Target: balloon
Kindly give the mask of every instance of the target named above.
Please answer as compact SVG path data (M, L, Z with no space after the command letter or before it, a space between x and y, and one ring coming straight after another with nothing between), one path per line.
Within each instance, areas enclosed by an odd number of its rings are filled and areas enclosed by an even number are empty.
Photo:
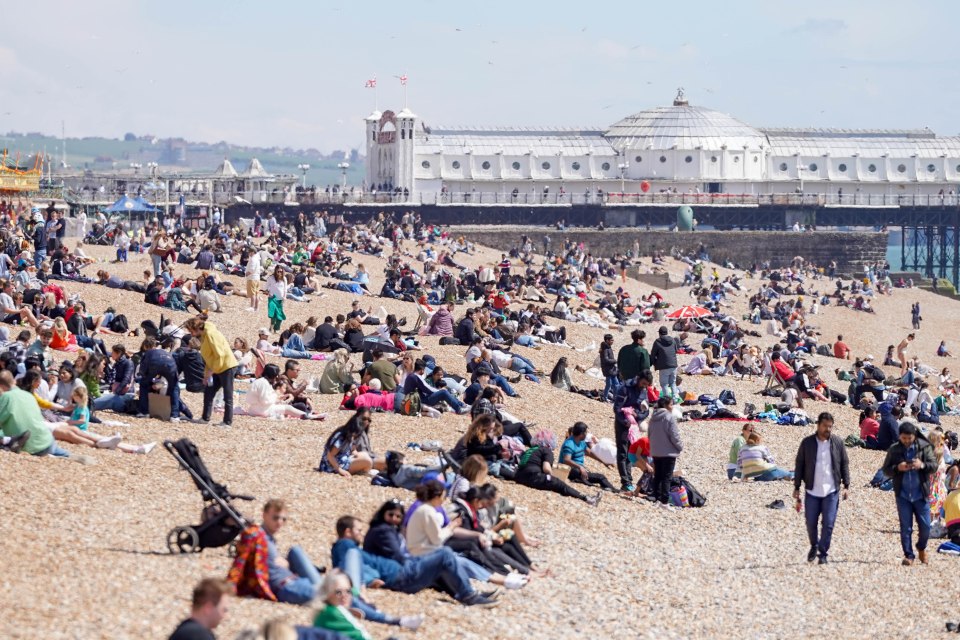
M646 181L642 181L640 185L640 188L643 193L647 193L649 191L650 187L650 183Z

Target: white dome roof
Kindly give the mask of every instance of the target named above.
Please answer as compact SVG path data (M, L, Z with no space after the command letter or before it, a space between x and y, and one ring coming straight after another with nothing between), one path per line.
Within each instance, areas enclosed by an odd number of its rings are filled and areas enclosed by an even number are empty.
M719 150L724 145L731 150L739 148L758 149L768 144L765 135L758 130L726 114L701 107L691 106L679 96L672 106L652 108L629 116L612 125L604 134L614 147L640 150L649 148L657 150L678 149L697 149Z

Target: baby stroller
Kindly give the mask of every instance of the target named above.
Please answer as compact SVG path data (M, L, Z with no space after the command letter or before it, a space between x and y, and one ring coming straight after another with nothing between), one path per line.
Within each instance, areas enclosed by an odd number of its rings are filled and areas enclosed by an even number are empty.
M168 549L173 554L199 552L206 548L222 547L231 544L248 523L244 517L230 504L232 499L252 501L254 497L233 494L228 491L227 487L214 481L206 467L195 444L188 439L184 438L175 442L168 440L164 442L164 446L168 451L191 476L200 492L204 503L201 525L176 527L169 532L167 538Z

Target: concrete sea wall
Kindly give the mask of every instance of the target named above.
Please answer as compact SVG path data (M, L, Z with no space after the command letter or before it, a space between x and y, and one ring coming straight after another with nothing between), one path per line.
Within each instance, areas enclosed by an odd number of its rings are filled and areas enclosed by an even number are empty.
M605 255L631 250L635 241L639 243L640 255L651 255L656 251L667 253L677 250L685 254L696 251L701 244L705 246L712 261L720 263L730 261L742 267L768 261L774 266L788 265L796 255L812 263L825 266L835 259L840 272L862 272L862 266L885 259L887 243L887 233L826 231L804 232L754 231L715 231L679 232L618 228L603 230L575 228L562 231L547 227L505 226L456 226L449 229L454 235L465 233L472 241L506 251L519 244L521 234L527 234L538 248L542 249L543 235L550 235L552 248L556 251L568 239L578 243L582 242L590 251Z

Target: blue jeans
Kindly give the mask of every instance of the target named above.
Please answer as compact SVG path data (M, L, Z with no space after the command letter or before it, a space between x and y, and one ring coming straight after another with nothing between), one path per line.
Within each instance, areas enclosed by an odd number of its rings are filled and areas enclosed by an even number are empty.
M658 371L659 381L661 389L661 394L672 396L676 394L676 368L670 368L668 369L662 369Z
M38 270L43 261L46 259L47 253L46 248L42 249L37 249L34 256L35 266Z
M39 457L47 456L62 457L64 458L70 457L70 453L66 450L62 448L55 442L45 450L32 454Z
M438 578L444 578L454 590L456 599L461 600L473 594L474 590L469 581L471 576L465 569L466 564L475 564L459 557L449 547L443 547L424 555L407 558L402 565L399 573L386 583L386 587L392 590L410 594L416 593L433 585ZM491 576L486 571L486 580ZM487 570L477 567L481 571Z
M794 475L793 472L779 467L774 467L755 477L754 481L774 481L788 478L792 479Z
M512 397L516 395L516 393L506 378L498 374L491 377L491 381L497 386L502 389L507 396Z
M900 527L901 544L905 558L915 559L912 542L913 522L915 515L918 531L917 550L925 550L929 539L931 522L930 506L926 498L922 498L912 501L907 500L897 494L896 501Z
M536 346L536 340L530 335L523 334L515 336L514 343L518 345L528 347L532 347Z
M278 601L297 605L306 604L313 600L322 579L321 575L304 551L298 546L292 546L288 553L287 559L290 570L294 572L297 577L275 590Z
M128 249L122 248L118 248L116 253L117 261L120 262L128 262Z
M460 411L465 405L459 400L447 389L441 389L434 392L427 397L423 399L423 403L429 406L433 406L442 401L447 403L452 408L456 411Z
M813 496L808 491L805 496L805 515L808 537L811 547L817 547L819 557L824 558L828 555L839 504L839 491L836 490L824 497ZM822 517L822 524L821 529L818 536L818 528Z
M99 411L108 410L116 412L122 412L126 406L128 399L132 399L134 394L118 395L108 392L103 394L98 398L94 399L92 404L94 411Z
M618 376L605 376L605 386L602 395L603 400L605 401L609 398L611 402L620 387L620 382Z
M359 610L364 614L364 618L373 622L388 624L396 623L397 619L382 612L359 596L360 587L364 584L362 577L363 560L359 549L353 548L347 550L344 560L344 571L351 581L354 595L350 606Z
M171 418L179 418L180 414L180 392L177 369L175 365L170 366L154 371L149 370L142 372L142 377L140 385L138 411L142 414L148 414L148 395L150 391L151 382L154 377L160 377L167 381L168 391L171 401Z

